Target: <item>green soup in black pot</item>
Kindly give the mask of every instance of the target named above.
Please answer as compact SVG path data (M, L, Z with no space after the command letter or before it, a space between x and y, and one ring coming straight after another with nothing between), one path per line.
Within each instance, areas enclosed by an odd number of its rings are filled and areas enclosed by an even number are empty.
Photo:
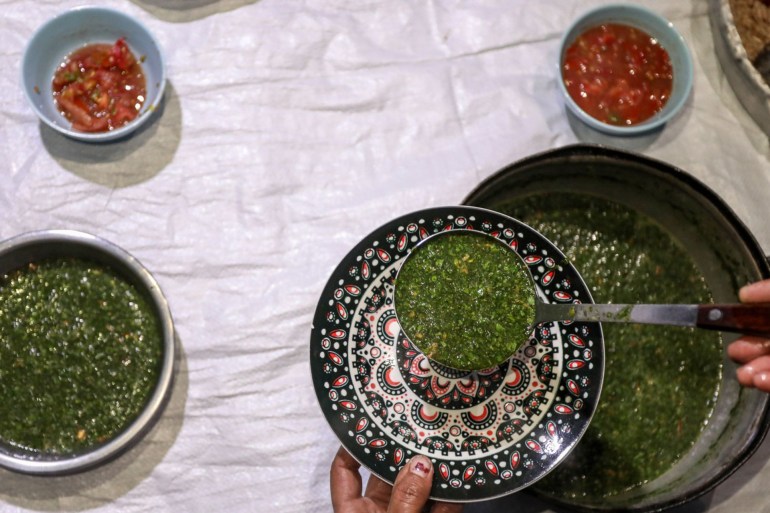
M466 199L467 204L489 208L514 217L536 228L562 250L581 273L597 303L666 303L737 302L737 291L743 284L770 276L766 259L756 241L719 197L688 174L669 165L637 155L596 146L578 145L536 155L504 169L478 186ZM552 472L530 490L548 500L581 511L656 511L692 500L713 488L742 464L754 452L766 434L768 402L766 395L740 387L734 377L735 367L723 350L735 336L666 326L604 325L607 365L600 404L585 435L574 451Z

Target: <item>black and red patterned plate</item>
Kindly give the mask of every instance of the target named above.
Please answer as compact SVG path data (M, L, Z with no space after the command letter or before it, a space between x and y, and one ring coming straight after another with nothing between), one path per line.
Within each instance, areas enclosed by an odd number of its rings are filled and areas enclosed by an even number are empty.
M416 453L430 457L434 465L433 499L463 502L485 500L512 493L537 481L560 463L585 432L599 399L604 371L604 348L601 327L599 323L547 323L537 326L529 340L504 364L480 371L460 372L427 359L400 330L393 304L395 275L407 254L418 242L443 230L473 230L492 235L511 246L527 264L543 302L592 302L589 291L578 273L557 248L532 228L508 216L476 207L456 206L426 209L394 219L365 237L337 266L324 289L316 309L310 343L311 369L317 397L324 415L345 448L375 475L392 484L400 468Z

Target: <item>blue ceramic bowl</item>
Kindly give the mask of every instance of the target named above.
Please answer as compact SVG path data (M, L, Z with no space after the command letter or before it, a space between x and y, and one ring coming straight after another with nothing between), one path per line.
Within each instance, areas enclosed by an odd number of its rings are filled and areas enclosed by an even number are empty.
M53 129L65 135L82 141L99 142L114 140L126 136L148 121L162 99L166 80L165 64L162 52L156 40L143 24L124 13L103 7L80 7L66 12L49 21L39 28L29 41L23 57L22 68L22 86L32 107L43 122ZM124 36L129 47L137 58L144 58L142 65L146 80L147 97L138 117L124 126L111 131L96 133L89 133L73 130L69 121L59 112L53 99L52 80L56 69L68 54L86 45L96 43L112 43Z
M684 38L680 35L669 21L648 9L632 4L603 5L589 11L573 21L562 38L560 47L558 69L559 85L568 108L575 116L587 125L602 132L618 136L642 134L660 128L680 111L691 92L693 79L693 66L689 50ZM562 67L567 49L584 31L605 23L617 23L633 26L653 36L668 52L673 69L673 86L671 94L663 109L642 123L624 126L613 125L600 121L582 110L569 94L562 78Z

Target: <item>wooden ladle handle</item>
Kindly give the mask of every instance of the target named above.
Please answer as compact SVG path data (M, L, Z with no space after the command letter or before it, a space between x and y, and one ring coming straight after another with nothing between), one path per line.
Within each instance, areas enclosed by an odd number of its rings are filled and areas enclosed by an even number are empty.
M702 305L698 306L697 326L701 328L740 333L747 335L766 337L770 338L770 303L757 303L755 304L730 304Z

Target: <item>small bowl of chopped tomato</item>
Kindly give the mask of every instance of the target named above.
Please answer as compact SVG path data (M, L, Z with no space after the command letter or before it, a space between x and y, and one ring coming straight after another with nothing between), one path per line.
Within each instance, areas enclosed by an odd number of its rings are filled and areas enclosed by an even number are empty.
M22 85L33 109L47 126L71 138L91 142L111 141L126 136L147 122L161 101L166 81L164 58L159 45L147 27L127 14L112 9L100 7L79 7L63 13L41 26L30 39L24 54L22 65Z
M585 13L572 23L562 38L559 60L559 82L567 107L577 118L594 129L613 135L636 135L659 129L680 111L690 94L693 80L693 65L688 47L684 39L669 21L654 12L639 6L629 4L604 5Z

